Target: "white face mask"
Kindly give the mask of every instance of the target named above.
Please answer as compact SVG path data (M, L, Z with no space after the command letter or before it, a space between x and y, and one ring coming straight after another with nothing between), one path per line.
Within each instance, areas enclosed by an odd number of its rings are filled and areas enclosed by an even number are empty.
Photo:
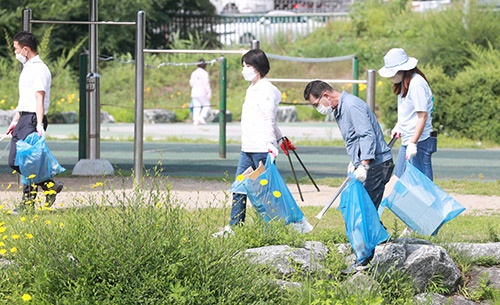
M255 71L253 67L248 66L244 66L242 70L242 74L245 80L248 81L252 81L257 77L257 73Z
M403 78L403 73L401 72L397 72L394 76L390 78L391 82L395 83L396 84L401 83Z
M327 106L329 107L324 106L321 102L316 109L318 112L324 115L329 115L333 110L334 109L330 106Z
M21 53L17 54L19 53L15 53L15 55L16 59L22 63L23 64L27 63L26 62L26 57L22 55L21 54ZM20 51L22 52L22 50Z

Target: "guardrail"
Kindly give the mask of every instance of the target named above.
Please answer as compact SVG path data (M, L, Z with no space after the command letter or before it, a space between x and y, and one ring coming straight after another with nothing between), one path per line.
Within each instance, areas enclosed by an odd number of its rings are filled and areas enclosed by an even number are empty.
M252 40L257 40L266 43L279 39L285 42L292 42L299 38L311 33L315 30L335 21L349 20L348 14L343 12L329 13L296 13L285 11L275 11L265 14L228 14L213 16L189 15L181 15L172 17L168 23L157 25L153 25L152 34L160 37L164 37L169 43L176 39L187 39L191 33L197 32L205 39L212 39L222 45L241 45L248 46Z

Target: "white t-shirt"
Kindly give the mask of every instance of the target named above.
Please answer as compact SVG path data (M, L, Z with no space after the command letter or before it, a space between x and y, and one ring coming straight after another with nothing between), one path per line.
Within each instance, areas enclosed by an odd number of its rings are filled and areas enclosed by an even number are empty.
M42 61L38 55L37 55L24 64L19 80L19 99L16 111L21 112L36 112L36 102L35 93L39 91L45 91L44 104L44 114L47 114L49 109L50 101L51 74L46 64Z
M255 84L251 84L247 90L245 100L242 107L241 128L242 151L247 152L267 152L269 143L277 146L277 141L281 136L281 132L277 126L276 118L278 106L281 100L281 92L270 82L265 78L260 80Z
M190 79L190 86L192 87L191 92L191 98L203 98L203 100L208 100L208 104L210 104L209 100L211 99L211 89L209 79L209 75L207 71L199 67L192 72Z
M398 122L397 124L401 132L402 144L404 145L408 145L415 132L418 117L417 112L428 112L428 117L425 124L424 129L418 141L426 140L429 137L432 130L432 113L434 109L434 99L430 87L423 77L415 73L409 84L409 89L406 97L403 98L401 94L398 95Z

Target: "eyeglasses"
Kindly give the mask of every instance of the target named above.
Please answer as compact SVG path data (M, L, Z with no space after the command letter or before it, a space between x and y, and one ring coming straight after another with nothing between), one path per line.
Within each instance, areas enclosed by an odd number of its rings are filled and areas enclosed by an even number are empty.
M312 107L316 109L320 104L323 97L323 93L321 96L320 94L320 97L316 102L311 104Z

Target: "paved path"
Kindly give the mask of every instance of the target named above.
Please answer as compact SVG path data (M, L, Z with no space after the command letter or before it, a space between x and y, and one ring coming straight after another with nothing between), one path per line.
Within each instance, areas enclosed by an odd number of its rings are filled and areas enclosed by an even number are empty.
M199 126L183 123L174 124L150 124L144 126L145 141L144 145L143 161L146 168L151 168L160 163L166 175L182 177L215 177L222 178L225 174L232 179L239 155L240 123L229 123L226 128L227 132L226 138L229 143L226 147L226 158L219 158L219 124ZM433 166L436 179L500 180L500 150L462 149L440 149L433 157ZM101 129L101 158L108 160L115 167L127 171L133 168L134 148L133 136L134 132L134 124L102 124ZM345 177L346 167L349 161L345 149L340 147L299 146L297 152L313 178L338 177ZM78 133L78 125L54 125L49 125L48 136L62 140L49 140L48 145L61 164L71 170L78 161L78 144L76 140ZM281 123L280 127L285 135L294 140L327 140L342 139L335 123ZM11 173L6 161L8 153L5 149L9 142L6 138L0 145L0 173ZM284 154L280 154L277 164L284 177L292 177L289 161ZM292 154L292 161L299 178L308 179L306 174L297 160ZM191 139L192 143L160 142L160 140L183 138ZM201 139L214 141L212 143L195 143ZM106 139L114 139L119 141L106 141ZM397 148L392 152L396 156ZM152 142L151 138L159 141Z

